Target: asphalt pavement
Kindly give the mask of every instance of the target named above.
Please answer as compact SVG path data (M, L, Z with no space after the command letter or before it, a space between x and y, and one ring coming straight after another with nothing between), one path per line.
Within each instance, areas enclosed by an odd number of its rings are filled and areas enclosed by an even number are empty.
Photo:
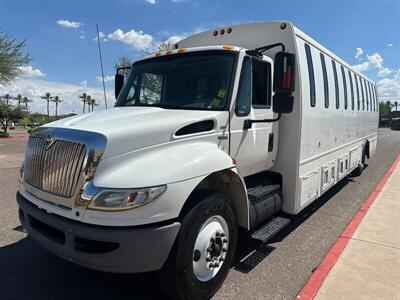
M294 299L313 271L319 264L329 249L394 160L400 151L400 132L383 129L379 131L377 153L371 160L367 161L368 166L360 177L346 178L295 218L291 224L265 246L244 238L239 241L239 247L236 260L228 277L220 291L215 295L214 299ZM24 140L9 140L5 141L0 139L0 299L63 299L80 298L113 299L125 298L136 299L165 299L156 286L152 274L125 275L97 272L74 265L55 256L44 250L27 237L19 223L15 198L18 171L26 144ZM4 163L7 157L9 163Z

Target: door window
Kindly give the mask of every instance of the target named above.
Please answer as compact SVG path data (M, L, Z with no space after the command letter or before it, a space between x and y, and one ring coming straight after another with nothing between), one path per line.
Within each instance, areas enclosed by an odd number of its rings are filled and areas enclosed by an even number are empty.
M246 56L243 61L238 92L236 101L236 105L235 112L237 116L246 116L250 113L251 101L252 86L251 77L251 61L250 57Z
M271 65L264 61L257 59L253 59L252 63L253 71L253 89L252 106L255 108L271 108Z

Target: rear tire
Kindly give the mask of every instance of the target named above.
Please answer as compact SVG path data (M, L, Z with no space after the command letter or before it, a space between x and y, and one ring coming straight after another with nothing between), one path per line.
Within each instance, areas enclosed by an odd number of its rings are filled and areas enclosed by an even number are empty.
M353 173L352 171L352 175L356 177L361 176L364 168L365 166L366 157L365 150L365 145L363 148L362 154L361 161L358 165L356 169L354 169Z
M164 292L174 299L208 299L217 292L229 272L235 253L237 241L237 225L236 216L234 211L225 197L220 194L214 194L206 198L191 209L183 219L179 233L169 257L162 270L157 273L157 280Z

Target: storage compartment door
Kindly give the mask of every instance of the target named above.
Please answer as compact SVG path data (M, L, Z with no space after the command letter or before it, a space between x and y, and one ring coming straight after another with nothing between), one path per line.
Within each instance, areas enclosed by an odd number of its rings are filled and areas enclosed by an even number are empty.
M318 169L317 169L305 175L300 178L300 207L317 198L319 193L318 189L319 185L319 181L320 173Z
M359 162L361 162L361 158L362 146L360 146L351 150L350 151L350 170L351 170L355 169L358 165Z

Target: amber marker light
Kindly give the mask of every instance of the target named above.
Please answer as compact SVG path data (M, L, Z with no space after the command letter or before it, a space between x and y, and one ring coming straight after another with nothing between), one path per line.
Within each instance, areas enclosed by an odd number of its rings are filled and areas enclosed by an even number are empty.
M287 23L281 23L280 25L280 29L283 30L285 29L287 25L285 24Z
M176 51L179 53L182 53L186 51L186 49L184 48L180 48Z
M214 36L217 36L218 35L218 31L216 29L213 33Z
M169 50L165 52L165 55L169 55L173 53L173 51L171 50Z
M232 28L228 28L227 31L228 35L229 34L232 32Z
M221 47L225 50L234 50L234 47L230 45L224 45Z
M161 56L161 53L160 52L156 52L155 55L156 56Z
M223 29L220 30L220 35L223 35L225 32L225 30Z

